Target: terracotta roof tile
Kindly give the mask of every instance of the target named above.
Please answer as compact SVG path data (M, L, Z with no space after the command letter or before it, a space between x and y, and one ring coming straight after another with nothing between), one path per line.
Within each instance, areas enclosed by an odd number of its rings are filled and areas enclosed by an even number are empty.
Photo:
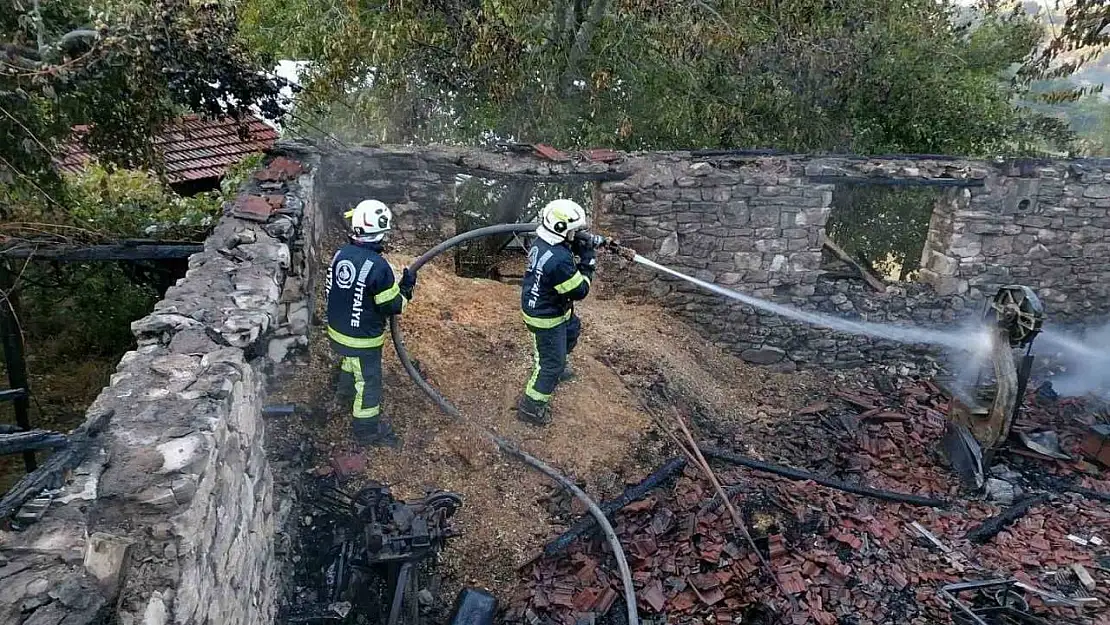
M246 138L240 136L238 122L231 119L202 119L195 115L188 115L168 125L159 136L154 139L154 143L163 160L168 180L173 183L223 176L227 169L249 155L270 149L278 137L277 132L259 119L253 116L244 120ZM92 157L81 145L77 136L63 148L62 155L54 162L60 171L72 173L78 173ZM74 126L74 134L79 135L87 130L87 126Z

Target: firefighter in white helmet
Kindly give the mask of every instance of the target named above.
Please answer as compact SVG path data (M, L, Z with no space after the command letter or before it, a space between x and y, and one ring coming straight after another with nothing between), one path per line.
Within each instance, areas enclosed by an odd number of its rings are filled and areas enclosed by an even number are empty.
M551 423L550 402L557 384L573 376L567 364L567 357L574 349L580 333L580 321L574 312L573 303L586 297L596 268L596 251L585 237L576 239L576 234L587 229L588 223L585 211L580 205L570 199L558 199L547 204L541 211L541 222L536 231L537 236L528 254L528 267L522 282L521 304L524 321L532 336L534 356L533 372L518 403L518 416L521 420L538 425Z
M349 242L336 253L327 273L326 287L328 334L332 347L341 357L339 394L352 402L353 433L357 441L366 445L396 445L397 439L381 412L381 359L388 317L401 313L406 303L412 299L416 278L406 267L399 283L395 281L394 272L382 255L386 238L391 230L393 217L389 208L380 201L367 199L343 215L348 220Z

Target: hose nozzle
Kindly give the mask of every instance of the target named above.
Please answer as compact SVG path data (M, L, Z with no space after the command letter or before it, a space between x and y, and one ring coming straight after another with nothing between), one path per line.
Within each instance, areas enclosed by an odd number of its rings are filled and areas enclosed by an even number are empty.
M637 254L632 248L623 246L619 240L609 237L587 231L578 231L575 235L575 242L584 247L591 249L604 249L630 260Z
M588 249L600 249L608 245L613 241L610 238L584 230L580 230L575 233L574 238L576 243Z

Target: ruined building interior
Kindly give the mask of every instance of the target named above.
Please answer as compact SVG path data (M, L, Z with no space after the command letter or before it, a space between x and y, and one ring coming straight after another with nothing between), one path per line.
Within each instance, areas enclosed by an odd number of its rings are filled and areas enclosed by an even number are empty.
M817 623L821 624L1036 623L1110 625L1110 407L1110 351L1096 330L1110 321L1110 160L985 162L934 157L833 157L712 152L564 154L543 146L513 150L369 147L331 150L280 142L153 313L132 324L139 348L127 354L65 449L0 500L0 624L247 625L310 623ZM578 307L584 334L572 360L578 376L558 389L552 425L538 430L515 420L514 406L533 361L518 311L521 235L468 242L421 267L414 301L397 321L402 352L386 347L384 408L404 443L398 449L367 449L356 445L335 391L336 363L323 329L322 272L344 237L341 214L361 199L378 198L393 207L397 223L388 257L398 272L431 247L480 223L464 216L457 190L464 176L511 188L557 185L583 190L594 229L620 241L621 253L602 252L594 293ZM826 229L837 185L862 183L933 188L937 192L916 282L882 280L828 241ZM585 502L535 465L550 467L599 505L613 532L600 531ZM494 258L476 278L464 261L477 250ZM450 415L426 390L450 402Z

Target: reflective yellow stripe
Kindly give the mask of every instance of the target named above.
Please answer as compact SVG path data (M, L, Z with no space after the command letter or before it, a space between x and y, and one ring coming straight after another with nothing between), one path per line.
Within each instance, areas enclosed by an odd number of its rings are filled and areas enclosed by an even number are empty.
M352 374L356 391L352 413L353 418L373 418L379 416L381 410L380 406L366 407L363 406L363 401L365 386L365 381L362 374L361 361L356 357L347 357L342 360L341 368L346 372Z
M366 418L375 418L379 416L381 411L380 405L370 408L361 408L362 397L360 393L355 400L355 406L353 412L353 418L359 419Z
M552 395L541 393L534 387L541 370L540 363L540 356L538 346L538 340L535 334L532 334L533 342L533 372L529 380L525 390L525 394L532 399L542 403L546 403L550 401Z
M573 313L573 310L568 310L565 314L559 317L549 318L534 317L522 312L523 319L528 326L539 329L548 329L556 327L570 319Z
M389 302L400 294L399 285L394 283L391 287L374 296L374 303L380 305Z
M385 341L384 336L384 331L380 336L366 338L352 337L346 335L339 332L330 326L328 326L328 336L336 342L344 346L356 349L364 349L377 348L383 346Z
M584 282L589 283L585 276L580 272L576 270L575 274L565 281L555 286L556 291L561 294L565 294L573 290L579 286Z

